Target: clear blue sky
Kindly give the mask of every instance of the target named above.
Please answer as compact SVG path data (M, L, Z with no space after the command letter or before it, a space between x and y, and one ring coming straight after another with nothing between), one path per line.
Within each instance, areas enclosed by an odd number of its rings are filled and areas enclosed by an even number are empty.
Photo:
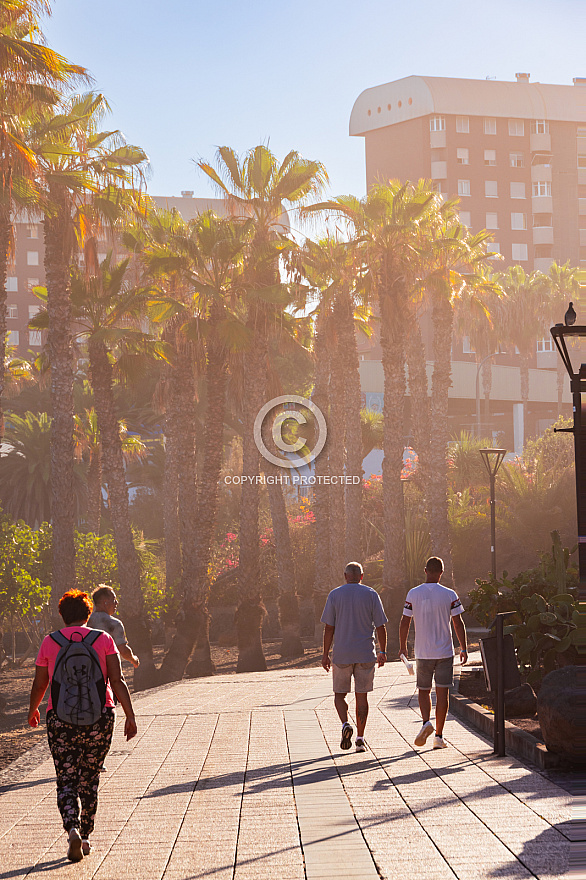
M365 194L364 141L348 136L348 123L353 103L363 89L413 74L513 80L516 71L530 72L533 80L571 85L573 76L586 76L584 49L586 6L584 0L371 0L294 0L165 0L52 0L53 14L44 27L49 44L71 60L86 66L95 78L95 88L104 92L113 109L112 126L122 129L128 141L142 146L150 156L152 169L149 191L154 195L178 195L183 188L204 196L214 193L192 160L213 160L217 145L227 144L241 152L264 141L280 158L293 147L306 157L323 161L330 175L332 195L344 193Z

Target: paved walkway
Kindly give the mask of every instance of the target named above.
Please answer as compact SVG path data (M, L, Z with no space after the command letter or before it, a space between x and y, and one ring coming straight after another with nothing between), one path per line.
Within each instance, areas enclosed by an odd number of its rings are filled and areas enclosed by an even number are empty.
M368 752L361 754L339 750L340 725L333 709L329 677L320 669L279 671L181 682L136 697L139 735L126 744L119 722L102 781L93 853L76 865L65 860L66 843L56 806L53 768L45 745L38 746L17 763L0 795L0 880L53 876L102 880L258 880L322 880L396 878L403 880L476 880L562 876L568 865L569 795L552 780L512 759L494 759L490 743L449 715L445 735L450 747L444 750L414 749L412 743L420 724L413 682L399 663L391 663L378 673L367 729Z

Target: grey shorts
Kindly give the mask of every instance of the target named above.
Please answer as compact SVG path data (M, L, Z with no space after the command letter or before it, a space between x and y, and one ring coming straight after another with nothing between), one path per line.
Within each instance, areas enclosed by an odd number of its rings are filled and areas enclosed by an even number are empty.
M332 664L333 676L333 687L334 693L349 693L351 690L351 680L354 675L354 689L355 693L362 693L371 692L374 687L374 676L376 661L366 663L344 664L340 665Z
M435 676L435 681L436 687L450 687L453 683L453 657L438 659L417 659L416 663L417 679L416 683L418 689L427 690L431 690L432 686L432 680Z

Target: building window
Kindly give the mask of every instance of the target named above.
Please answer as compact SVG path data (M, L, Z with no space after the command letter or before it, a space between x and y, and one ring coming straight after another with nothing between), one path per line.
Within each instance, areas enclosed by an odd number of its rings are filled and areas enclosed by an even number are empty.
M488 135L496 135L496 128L497 130L496 122L496 118L484 118L484 133Z
M485 228L491 230L498 229L498 217L497 213L491 212L487 212L485 216Z
M445 131L445 116L434 116L430 118L430 132Z
M554 352L554 343L552 337L537 340L537 353L548 352Z
M470 196L470 180L458 180L458 196Z
M511 167L518 168L524 167L524 152L511 152L509 155L510 165Z
M534 213L533 216L533 227L553 227L553 215L549 213Z
M38 251L27 251L27 265L34 266L39 265L39 255Z
M528 260L528 247L526 243L512 243L512 258L514 261L525 262Z
M16 304L11 304L7 306L7 318L12 319L18 319L18 308Z
M492 149L484 149L484 165L495 166L496 164L496 150Z
M30 222L27 226L27 239L38 239L38 225Z
M40 309L40 305L29 305L28 308L28 313L29 321L33 318L39 313Z
M42 344L42 331L38 330L29 330L29 345L33 347L40 347Z
M6 292L18 292L18 276L8 276L6 280Z
M7 344L13 346L19 346L19 330L12 330L8 332Z
M462 349L464 354L475 354L475 350L471 347L470 340L469 336L464 336L462 340Z
M485 196L491 198L498 198L498 188L497 181L487 180L485 183Z
M578 168L586 168L586 155L579 155L578 158Z
M511 199L526 199L525 183L523 182L510 182L510 195Z
M456 116L456 133L469 133L469 118L466 116Z
M27 281L27 288L28 292L32 293L34 288L39 286L40 282L41 281L37 278L28 278Z
M546 120L533 120L531 123L531 134L545 134L549 133L549 122Z
M471 213L468 211L459 211L459 219L461 224L469 228L470 228L471 224Z
M524 136L524 120L516 119L510 119L508 122L508 130L510 136Z
M511 212L511 228L515 230L523 230L527 229L527 215L524 213Z
M551 259L553 255L553 248L551 244L539 244L535 245L534 252L534 258L547 258Z
M500 249L500 244L496 242L489 242L487 245L487 257L490 259L498 259L501 252Z
M551 182L547 181L537 181L533 182L532 189L532 193L534 197L543 196L551 196Z
M468 165L469 163L469 148L457 148L457 164Z

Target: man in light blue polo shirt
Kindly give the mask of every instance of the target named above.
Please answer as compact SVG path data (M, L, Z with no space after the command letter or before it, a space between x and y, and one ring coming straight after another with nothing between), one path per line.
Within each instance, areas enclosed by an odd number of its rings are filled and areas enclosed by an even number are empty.
M325 624L322 666L327 672L332 666L335 706L342 724L341 749L346 750L351 749L353 729L348 720L348 707L346 696L351 690L351 680L354 675L357 733L355 747L357 752L365 752L364 732L368 714L368 692L373 690L375 663L380 667L384 665L386 658L386 617L380 597L376 591L362 583L363 569L361 563L349 562L344 571L346 583L329 593L321 620ZM380 649L377 656L374 637L375 630ZM332 640L334 644L332 662L329 656Z

